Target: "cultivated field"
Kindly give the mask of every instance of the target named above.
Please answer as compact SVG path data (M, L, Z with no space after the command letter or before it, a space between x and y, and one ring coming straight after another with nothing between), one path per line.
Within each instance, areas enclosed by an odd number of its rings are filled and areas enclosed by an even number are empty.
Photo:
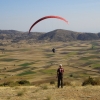
M20 86L4 87L0 86L0 100L9 100L7 99L16 100L100 100L99 93L100 95L100 87L98 86L93 87L89 86L85 87L81 86L83 81L89 77L98 78L100 77L100 41L83 41L63 42L52 42L46 43L48 42L42 43L43 42L36 43L24 41L20 41L19 43L11 43L11 41L3 40L4 41L0 41L0 43L3 43L3 45L0 45L0 83L1 85L8 82L14 82L22 80L26 80L30 82L32 86L25 86L27 87ZM56 80L57 82L56 75L56 71L60 63L61 64L62 64L65 71L64 74L64 82L68 84L69 81L70 85L70 86L66 85L63 89L57 89L56 84ZM53 48L57 49L55 53L52 52L52 48ZM49 83L53 81L55 84L51 85ZM6 96L3 95L5 94Z

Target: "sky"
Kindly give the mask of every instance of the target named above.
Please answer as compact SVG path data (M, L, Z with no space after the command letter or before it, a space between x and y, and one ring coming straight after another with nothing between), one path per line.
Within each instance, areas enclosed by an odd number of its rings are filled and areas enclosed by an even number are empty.
M14 30L26 32L30 30L29 29L34 22L39 19L45 16L51 15L60 16L64 18L68 21L69 24L67 24L63 21L58 19L53 18L46 19L40 22L33 27L31 31L34 32L47 32L52 31L56 29L61 29L74 31L81 32L87 32L96 33L100 32L100 0L0 0L0 30Z

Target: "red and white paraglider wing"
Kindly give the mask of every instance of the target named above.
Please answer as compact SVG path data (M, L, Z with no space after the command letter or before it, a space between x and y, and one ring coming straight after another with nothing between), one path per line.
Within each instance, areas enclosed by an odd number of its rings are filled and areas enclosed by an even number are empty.
M46 16L44 17L43 17L39 19L35 22L33 23L29 30L29 34L31 30L38 22L39 22L45 19L50 18L55 18L65 21L67 23L69 22L65 19L59 16Z

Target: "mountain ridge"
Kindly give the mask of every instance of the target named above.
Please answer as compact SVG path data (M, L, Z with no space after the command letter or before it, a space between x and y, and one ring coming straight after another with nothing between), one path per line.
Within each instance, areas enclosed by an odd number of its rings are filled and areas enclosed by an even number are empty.
M67 41L71 41L82 40L82 41L89 40L99 40L100 38L100 31L99 33L95 33L85 32L86 33L81 32L77 32L69 30L59 29L54 30L49 32L29 32L31 33L25 32L14 30L0 30L0 39L11 39L20 41L21 40L28 40L33 39L35 41L49 41L47 42L51 41L54 42L63 41L63 42Z

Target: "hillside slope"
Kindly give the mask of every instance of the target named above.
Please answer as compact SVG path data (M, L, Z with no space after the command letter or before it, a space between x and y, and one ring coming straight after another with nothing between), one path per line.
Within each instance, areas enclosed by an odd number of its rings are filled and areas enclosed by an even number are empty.
M47 88L43 88L47 85L42 86L44 85L40 86L27 86L21 87L23 86L17 87L0 87L0 100L100 100L100 86L88 86L84 87L80 86L72 87L74 86L66 86L62 89L63 88L57 88L54 86L47 86Z

